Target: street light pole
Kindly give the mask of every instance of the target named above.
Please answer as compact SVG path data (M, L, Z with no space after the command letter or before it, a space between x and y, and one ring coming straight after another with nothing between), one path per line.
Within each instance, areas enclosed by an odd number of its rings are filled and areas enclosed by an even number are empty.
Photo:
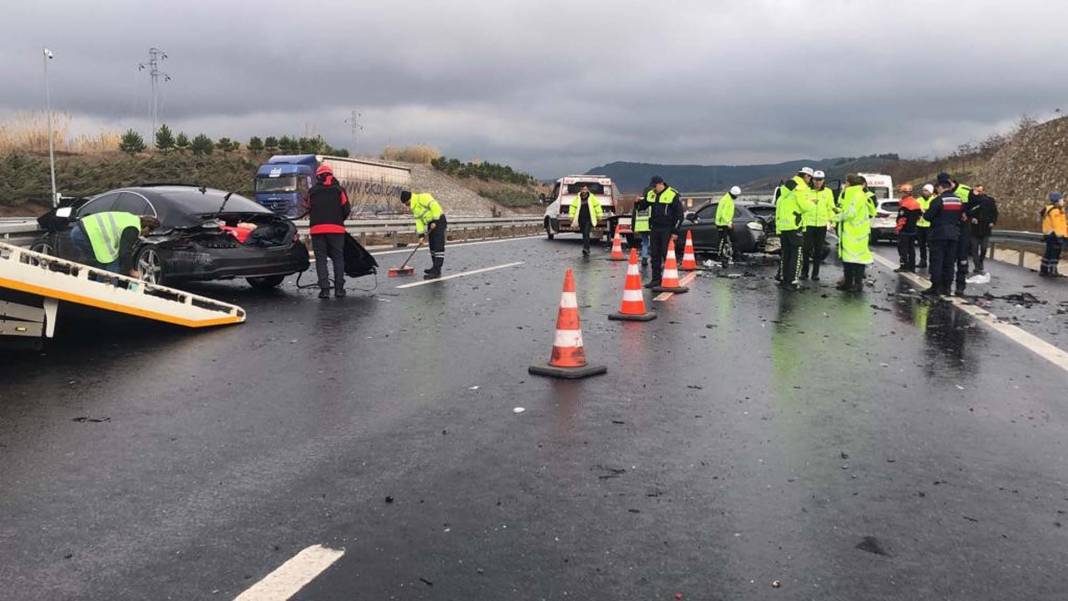
M47 66L49 61L54 58L53 53L47 48L43 48L43 59L46 101L49 152L51 183L51 194L53 207L58 206L58 198L55 173L54 146L53 137L54 133L53 122L53 117L50 105L50 95Z

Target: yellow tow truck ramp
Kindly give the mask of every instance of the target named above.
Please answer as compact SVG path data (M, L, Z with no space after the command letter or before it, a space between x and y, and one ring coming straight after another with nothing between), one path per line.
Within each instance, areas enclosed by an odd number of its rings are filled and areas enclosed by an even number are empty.
M200 328L245 322L245 311L240 307L180 290L151 284L93 267L27 250L0 242L0 336L35 337L53 337L58 310L58 301L62 301L127 315L193 328Z

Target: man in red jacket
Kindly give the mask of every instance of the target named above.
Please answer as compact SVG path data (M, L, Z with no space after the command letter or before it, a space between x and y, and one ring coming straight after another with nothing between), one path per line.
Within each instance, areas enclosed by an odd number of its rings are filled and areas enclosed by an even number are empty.
M917 199L913 197L913 186L906 184L898 188L902 195L900 202L895 231L898 236L899 266L895 271L900 272L914 272L916 267L916 241L918 233L917 221L923 216L923 212Z
M344 281L345 270L344 261L345 220L351 212L351 207L345 191L334 176L329 165L323 164L316 171L317 183L309 190L308 201L309 223L320 291L319 299L328 299L330 295L330 282L327 262L328 258L333 263L335 296L340 298L345 296Z

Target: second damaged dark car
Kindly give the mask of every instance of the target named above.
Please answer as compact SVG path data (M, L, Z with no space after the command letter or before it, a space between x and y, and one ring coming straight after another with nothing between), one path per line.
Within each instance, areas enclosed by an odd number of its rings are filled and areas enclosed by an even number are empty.
M303 271L309 267L309 256L305 245L300 241L296 226L287 218L276 215L253 201L237 194L209 188L179 185L160 185L122 188L72 203L68 217L58 217L55 209L37 220L46 233L33 243L31 249L81 262L89 261L70 240L70 229L76 220L95 213L110 211L124 211L140 215L155 215L162 225L142 240L136 250L135 264L141 278L147 282L167 285L185 282L245 278L255 288L274 288L288 275Z

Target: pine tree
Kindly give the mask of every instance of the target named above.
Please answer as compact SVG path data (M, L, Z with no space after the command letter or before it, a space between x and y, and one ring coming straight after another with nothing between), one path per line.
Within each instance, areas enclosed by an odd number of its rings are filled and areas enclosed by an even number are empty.
M121 151L125 152L131 155L139 152L143 152L146 148L143 138L141 135L132 129L128 129L122 136L119 147Z
M166 124L162 124L155 134L155 145L158 150L164 152L171 150L175 147L175 139L171 130Z
M193 140L191 144L191 148L194 155L211 155L213 151L214 147L213 141L210 138L203 134L198 134Z
M176 149L182 152L190 148L190 141L184 132L180 132L177 137L175 141L175 145Z
M264 151L264 143L262 139L253 135L250 139L247 145L247 149L256 155Z
M300 150L298 141L288 136L282 136L278 141L278 146L280 151L285 154L297 154Z
M231 140L227 137L222 137L215 143L215 147L219 150L223 152L230 152L231 148Z
M267 136L264 142L266 152L273 154L277 152L279 148L279 142L277 138L273 136Z

